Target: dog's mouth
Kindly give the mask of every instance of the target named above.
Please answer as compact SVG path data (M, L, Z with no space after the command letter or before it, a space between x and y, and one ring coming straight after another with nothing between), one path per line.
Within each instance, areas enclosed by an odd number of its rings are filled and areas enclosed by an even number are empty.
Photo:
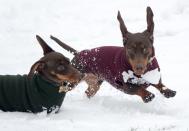
M64 81L62 84L63 86L68 87L75 87L73 86L77 83L73 83L72 81L72 83L68 81Z
M65 82L62 82L60 87L59 88L59 93L63 92L67 92L70 91L75 87L76 83L72 83L68 81L63 81Z
M135 73L138 77L139 76L143 74L144 74L145 70L134 70L134 75Z

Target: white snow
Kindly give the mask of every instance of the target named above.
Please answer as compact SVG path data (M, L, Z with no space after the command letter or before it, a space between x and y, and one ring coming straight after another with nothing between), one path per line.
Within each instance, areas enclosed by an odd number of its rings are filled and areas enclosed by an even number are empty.
M129 81L133 84L146 84L144 83L149 84L149 83L154 84L158 84L160 80L161 76L161 74L158 70L158 68L156 68L156 69L148 71L140 77L135 76L133 71L129 70L128 69L128 73L125 71L122 73L123 79L125 83L128 82L129 78L131 80Z
M128 73L125 71L122 73L123 79L125 83L128 82L134 84L140 84L138 85L142 84L146 84L144 83L149 84L149 82L142 78L140 78L134 75L133 71L129 70Z
M161 76L161 74L159 70L158 69L157 67L156 69L146 72L145 74L141 76L143 79L152 84L158 84L160 80Z
M122 73L123 79L125 83L127 83L129 78L133 78L134 76L133 71L129 70L128 69L128 73L125 71ZM134 83L133 82L133 84L134 84Z
M189 62L189 46L188 42L189 26L189 0L183 0L117 0L53 0L0 0L0 74L23 74L28 73L32 64L42 56L42 50L36 40L34 35L39 34L56 50L71 58L74 56L64 50L49 38L50 35L54 35L78 50L94 48L95 47L112 45L113 46L122 46L122 40L118 22L116 18L118 9L120 10L128 30L132 32L143 31L146 27L146 7L150 5L154 13L155 28L154 37L154 44L156 51L156 56L160 65L163 82L167 87L177 91L176 97L169 99L164 98L157 90L151 87L147 89L156 95L155 99L151 102L147 104L143 103L140 97L125 94L114 88L107 83L103 83L101 88L97 94L91 99L87 99L84 93L87 87L84 82L80 84L72 91L68 93L59 114L52 114L47 116L45 112L35 115L35 114L15 112L4 112L0 111L0 130L3 131L92 131L185 131L189 130L188 121L189 123L189 94L188 72Z

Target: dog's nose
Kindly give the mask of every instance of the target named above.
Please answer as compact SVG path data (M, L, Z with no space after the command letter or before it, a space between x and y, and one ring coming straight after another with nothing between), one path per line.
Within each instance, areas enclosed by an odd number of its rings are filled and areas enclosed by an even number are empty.
M141 64L137 64L136 66L136 70L139 71L143 70L144 68L145 67Z

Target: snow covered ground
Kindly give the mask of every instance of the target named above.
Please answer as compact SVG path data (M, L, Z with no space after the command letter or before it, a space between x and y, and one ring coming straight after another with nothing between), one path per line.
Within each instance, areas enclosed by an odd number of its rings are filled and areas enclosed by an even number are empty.
M160 95L158 91L153 88L149 88L157 97L149 104L144 104L140 98L136 96L130 96L123 93L110 86L108 83L103 83L102 87L95 97L90 100L87 99L84 93L87 86L84 82L78 85L76 89L66 95L67 96L59 114L52 114L47 116L44 112L36 115L27 113L7 113L0 111L0 130L3 131L87 131L188 131L189 113L189 94L188 72L189 62L189 47L188 43L189 25L189 0L142 0L77 0L0 0L0 74L23 74L28 73L31 65L42 56L42 50L35 39L36 34L40 35L55 49L72 58L70 54L63 50L49 38L50 33L54 35L68 43L78 50L106 45L122 46L122 41L117 18L116 20L117 11L120 10L129 31L133 32L142 31L146 28L146 7L150 5L154 13L155 29L155 41L156 55L159 61L162 73L162 77L165 84L172 89L177 91L176 97L172 99L167 99Z

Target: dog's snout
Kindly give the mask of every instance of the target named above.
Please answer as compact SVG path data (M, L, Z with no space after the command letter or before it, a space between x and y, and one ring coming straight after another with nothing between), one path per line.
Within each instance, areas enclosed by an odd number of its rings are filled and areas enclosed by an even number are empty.
M141 64L137 64L136 66L136 70L139 70L137 71L143 70L144 66Z
M137 64L134 69L135 74L138 75L142 75L143 74L145 70L145 66L142 64Z

